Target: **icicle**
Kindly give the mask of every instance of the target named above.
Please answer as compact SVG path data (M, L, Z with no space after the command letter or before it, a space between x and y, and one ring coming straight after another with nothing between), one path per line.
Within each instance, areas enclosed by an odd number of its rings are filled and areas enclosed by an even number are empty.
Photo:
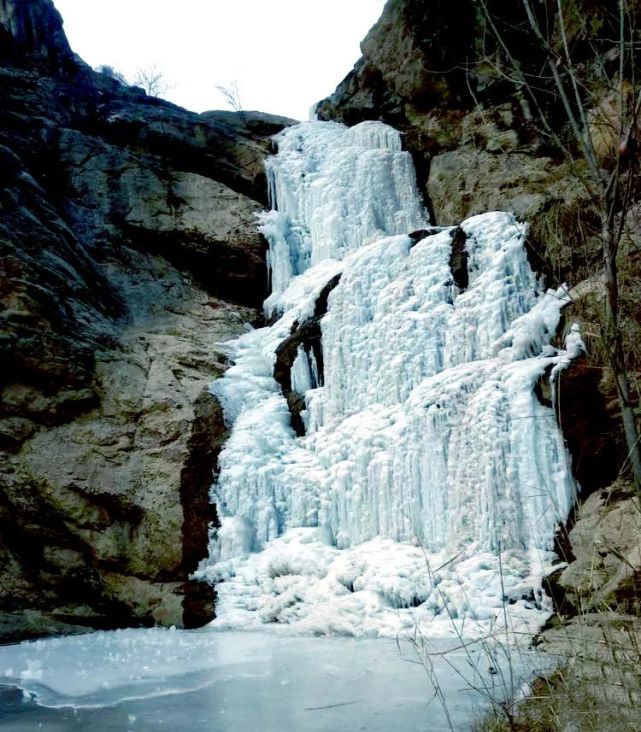
M314 388L322 386L318 364L315 354L312 349L309 354L309 362L311 373L312 383Z
M291 382L292 390L304 395L309 390L318 385L317 383L314 383L309 359L307 353L302 346L298 346L297 355L292 365L291 372Z

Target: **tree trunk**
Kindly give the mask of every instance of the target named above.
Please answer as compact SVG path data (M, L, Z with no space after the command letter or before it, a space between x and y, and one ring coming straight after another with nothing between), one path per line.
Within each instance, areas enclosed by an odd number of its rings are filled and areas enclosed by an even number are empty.
M616 385L618 399L621 412L628 455L630 461L633 479L637 493L641 496L641 443L636 418L632 404L629 381L626 367L622 334L619 321L619 304L617 264L618 240L614 228L613 214L605 214L602 229L602 238L605 272L606 295L604 339L607 355ZM606 204L607 212L614 209Z

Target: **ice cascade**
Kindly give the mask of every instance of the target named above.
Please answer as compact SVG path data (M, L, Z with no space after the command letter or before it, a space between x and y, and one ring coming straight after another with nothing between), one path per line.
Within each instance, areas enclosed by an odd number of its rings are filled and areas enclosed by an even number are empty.
M272 293L264 306L274 325L249 332L227 346L234 365L211 387L222 403L232 431L220 457L220 473L213 490L221 526L213 530L209 558L196 574L219 584L218 625L231 627L280 622L301 631L388 634L426 622L439 633L483 628L506 619L505 602L509 604L511 626L534 629L546 615L546 602L539 585L552 560L555 528L567 515L576 492L553 409L538 400L535 385L567 365L583 346L574 328L565 351L551 346L567 296L564 290L542 292L525 253L526 226L507 213L494 212L472 217L457 227L430 227L417 192L413 167L396 131L378 122L366 122L349 129L335 123L309 122L289 128L277 135L278 153L266 163L272 210L262 216L260 227L268 239ZM287 384L304 402L304 436L294 432L288 402L274 376L279 346L296 335ZM322 347L310 345L303 334L313 326L319 328Z

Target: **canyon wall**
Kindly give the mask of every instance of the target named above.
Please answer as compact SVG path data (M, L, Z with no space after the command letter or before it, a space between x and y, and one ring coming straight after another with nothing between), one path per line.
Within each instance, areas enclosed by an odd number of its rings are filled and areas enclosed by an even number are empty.
M266 199L263 163L270 136L291 121L260 114L192 113L89 69L69 48L60 17L50 0L2 0L0 7L0 347L2 351L0 418L0 638L5 640L86 626L99 627L159 623L193 628L213 618L213 589L187 579L207 550L208 523L215 518L207 497L224 431L221 408L207 387L227 366L219 344L242 332L247 321L256 321L266 291L265 244L254 222Z
M292 121L257 113L191 113L92 70L69 49L60 17L50 0L0 0L0 352L0 640L80 628L160 623L194 627L213 617L213 590L187 578L207 551L207 526L215 517L207 496L225 430L220 406L207 386L228 367L220 344L259 319L258 308L266 295L265 244L255 227L255 215L267 203L263 162L270 149L269 137ZM631 504L629 483L621 472L625 456L614 385L600 341L601 257L596 205L581 183L581 158L560 155L536 127L529 99L516 91L474 0L390 0L362 45L363 56L332 96L318 103L318 117L352 124L378 118L399 128L413 159L433 224L449 225L486 210L505 209L530 222L528 249L532 266L554 287L566 282L572 288L573 304L566 309L567 328L578 319L589 354L562 376L558 409L576 475L590 501L581 509L574 533L560 533L559 546L571 564L548 581L563 614L572 614L582 602L592 557L604 550L604 601L629 612L638 589L641 564L632 531L617 532L615 524ZM639 384L641 197L634 182L621 253L622 315L633 383ZM577 0L575 19L588 18L601 35L609 35L609 4ZM541 49L522 43L518 61L527 72L540 68ZM518 42L523 20L514 8L502 21L509 40ZM547 100L549 123L565 135L562 109ZM593 78L593 96L605 110L610 103ZM568 26L570 41L579 36L579 21ZM542 383L539 397L545 402L553 397ZM580 62L592 69L589 48Z

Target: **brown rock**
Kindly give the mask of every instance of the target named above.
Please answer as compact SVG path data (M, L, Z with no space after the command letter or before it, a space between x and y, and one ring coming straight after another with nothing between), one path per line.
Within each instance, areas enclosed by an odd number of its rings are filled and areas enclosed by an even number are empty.
M327 311L328 296L340 280L340 275L336 275L327 284L320 293L315 305L314 315L302 323L295 323L290 336L280 343L275 352L274 378L278 382L287 401L291 417L292 428L300 436L305 435L305 429L301 414L305 407L304 395L293 390L291 380L291 369L301 347L308 355L313 355L316 360L319 372L319 376L322 386L324 375L324 365L321 338L322 337L320 321Z
M559 582L578 610L588 612L606 609L624 613L636 613L641 595L641 514L638 501L625 483L618 482L609 488L592 494L579 508L576 523L569 534L575 558L561 574Z

